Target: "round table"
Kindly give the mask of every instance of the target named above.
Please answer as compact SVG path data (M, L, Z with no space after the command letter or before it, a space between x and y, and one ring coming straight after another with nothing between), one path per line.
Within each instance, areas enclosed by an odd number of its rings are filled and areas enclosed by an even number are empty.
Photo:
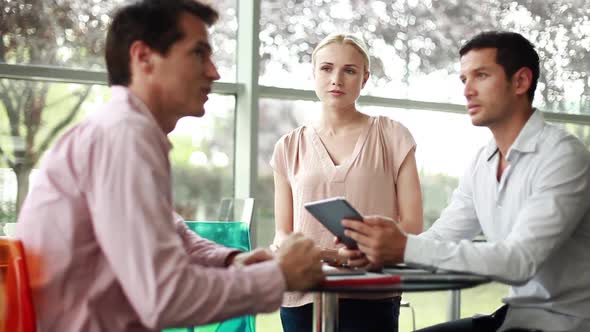
M316 293L314 304L314 332L333 332L338 331L338 293L364 293L420 292L429 291L452 290L464 289L491 282L490 278L484 276L446 271L435 272L417 269L404 269L386 269L381 273L369 273L365 275L353 276L327 276L327 282L311 290ZM368 280L366 284L354 284L348 285L342 284L342 280L352 280L356 283L360 280L374 278L387 278L392 276L399 276L399 281L385 284L371 284ZM339 279L340 284L334 286L329 283Z

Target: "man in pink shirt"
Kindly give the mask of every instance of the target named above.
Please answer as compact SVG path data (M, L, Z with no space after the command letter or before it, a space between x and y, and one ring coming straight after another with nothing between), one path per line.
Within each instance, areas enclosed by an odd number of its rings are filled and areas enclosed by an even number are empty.
M211 59L207 28L217 20L217 13L209 7L190 0L144 0L124 7L116 13L107 36L106 59L113 98L103 108L67 132L45 156L43 164L19 215L17 234L25 246L40 331L155 331L166 327L196 325L240 315L278 310L285 290L305 290L323 279L318 252L312 241L296 234L283 244L274 257L264 250L240 253L202 239L173 217L169 154L171 146L166 136L183 116L202 116L212 83L220 77Z

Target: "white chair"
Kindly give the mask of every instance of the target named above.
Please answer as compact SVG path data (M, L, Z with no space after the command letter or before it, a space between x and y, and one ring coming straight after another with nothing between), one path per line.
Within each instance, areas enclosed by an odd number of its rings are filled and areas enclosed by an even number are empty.
M221 200L218 213L218 221L239 221L244 222L250 225L253 218L254 208L254 198L230 198L226 197Z
M416 326L415 313L414 309L408 301L406 301L402 300L400 303L400 308L408 308L411 310L412 324L412 331L414 331L416 330Z

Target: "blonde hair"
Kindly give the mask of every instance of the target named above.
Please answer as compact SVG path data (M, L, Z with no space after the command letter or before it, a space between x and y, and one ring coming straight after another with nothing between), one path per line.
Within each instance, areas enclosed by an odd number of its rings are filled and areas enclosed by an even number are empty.
M312 53L312 65L315 69L315 63L317 52L326 46L334 43L351 45L361 53L365 67L365 72L370 72L370 59L367 45L365 43L361 37L351 34L338 33L334 33L327 36L316 46Z

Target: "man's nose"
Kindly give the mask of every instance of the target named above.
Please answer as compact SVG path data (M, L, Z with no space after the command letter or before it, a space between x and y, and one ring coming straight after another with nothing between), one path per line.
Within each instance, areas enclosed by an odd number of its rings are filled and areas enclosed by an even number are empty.
M464 84L464 96L469 99L469 98L473 96L476 92L472 84L469 80L466 80Z
M216 67L213 61L209 61L208 65L206 69L206 75L210 80L215 81L220 79L220 76Z

